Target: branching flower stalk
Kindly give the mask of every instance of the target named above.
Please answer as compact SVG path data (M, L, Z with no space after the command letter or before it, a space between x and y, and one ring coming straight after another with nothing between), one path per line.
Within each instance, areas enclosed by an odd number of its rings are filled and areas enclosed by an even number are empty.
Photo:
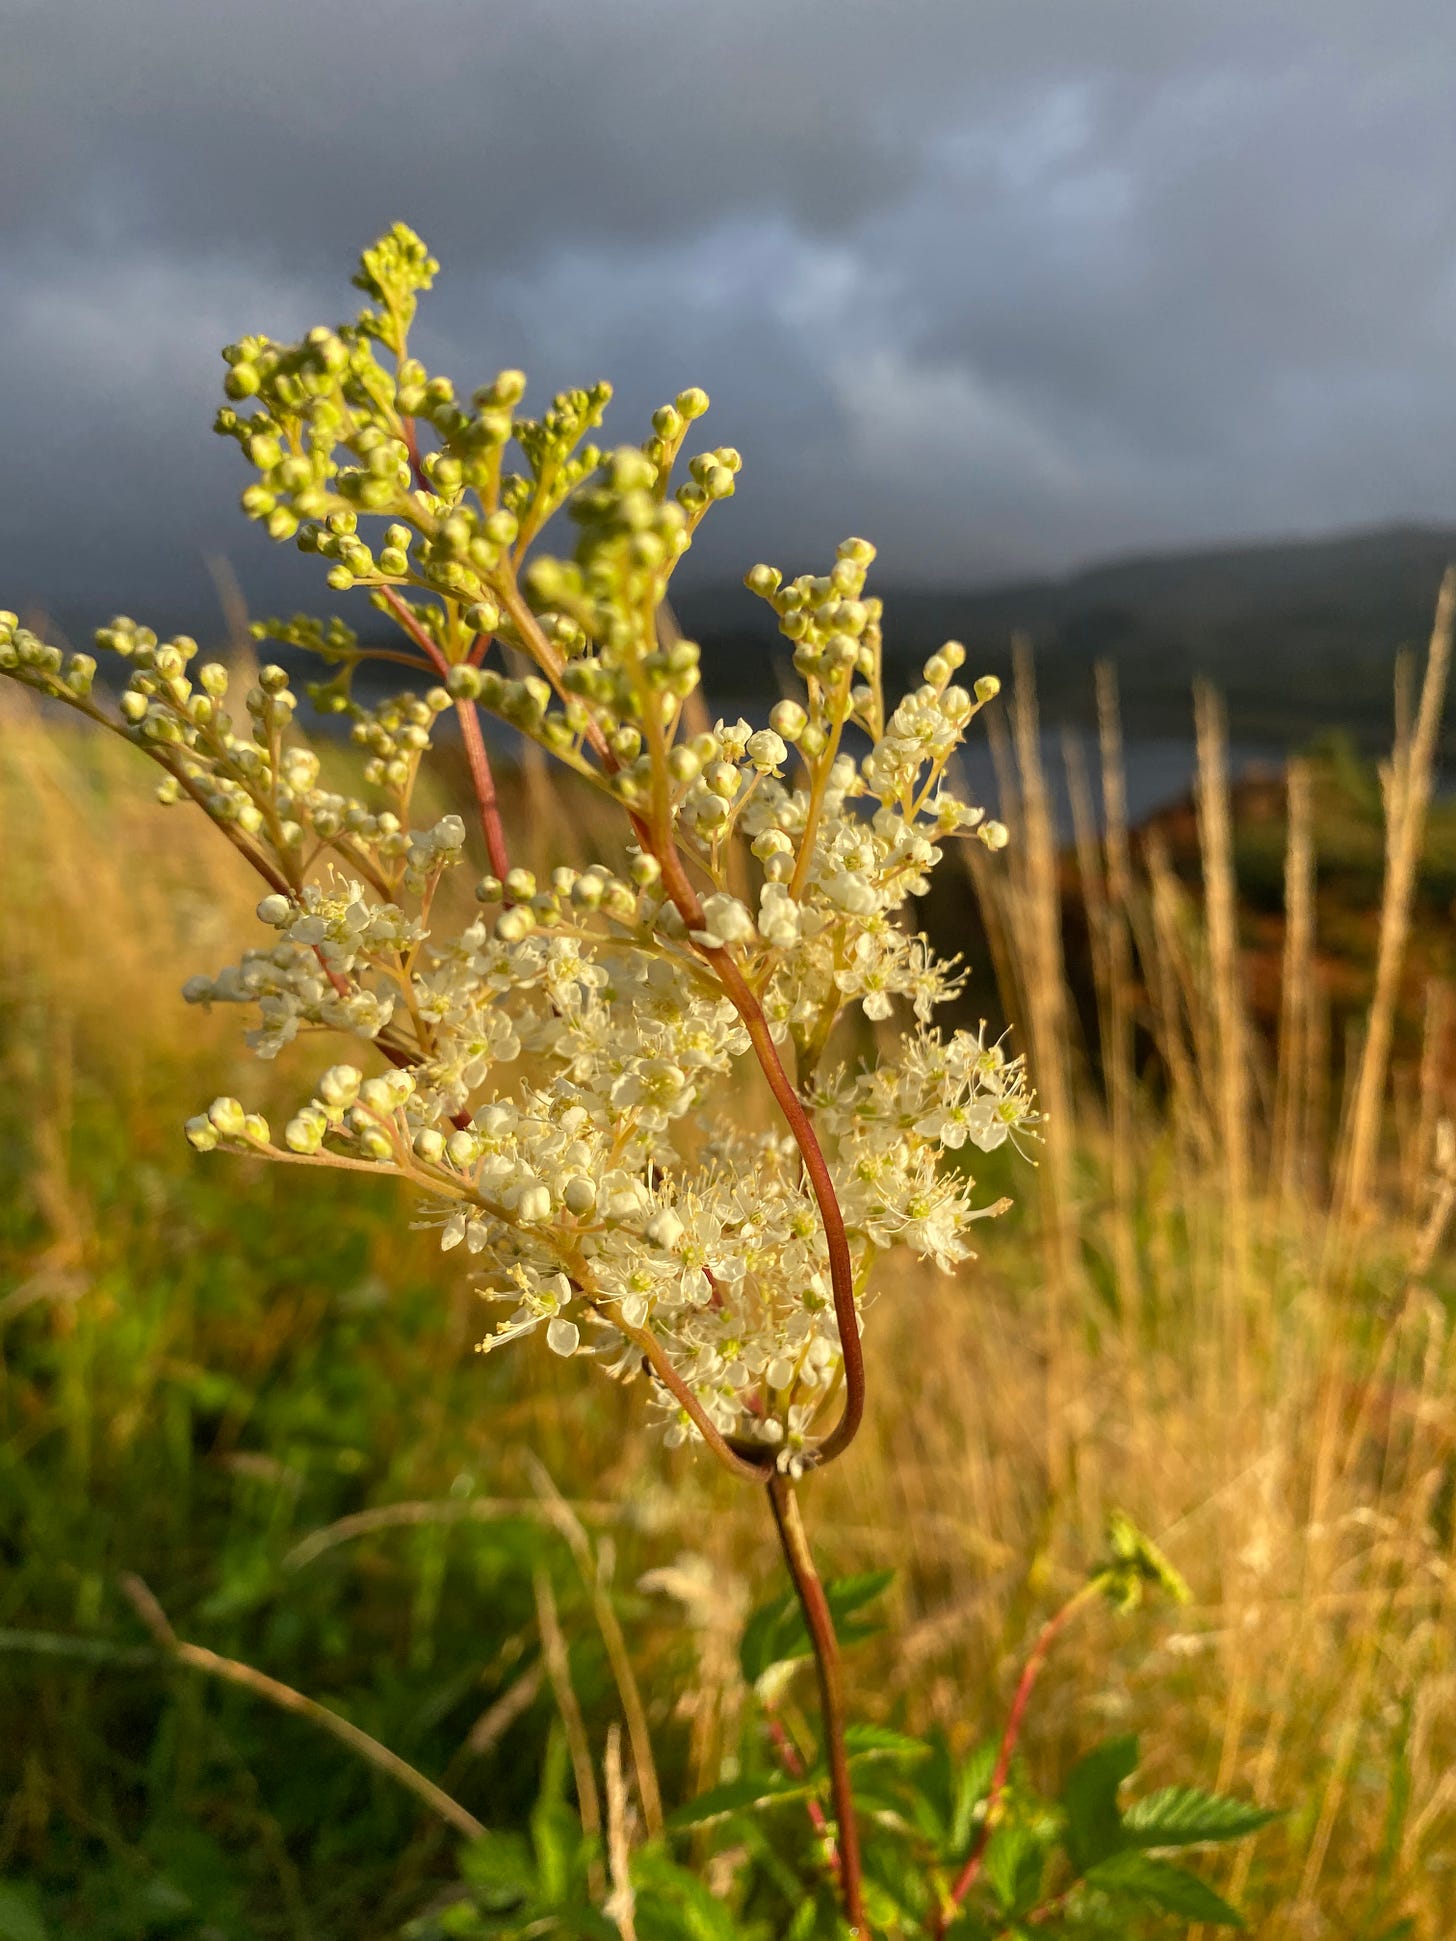
M269 534L323 560L330 589L365 596L384 635L301 614L254 632L326 664L310 701L346 722L357 754L300 735L289 671L267 664L236 707L228 668L122 617L96 635L125 671L115 705L96 684L97 660L63 653L0 614L0 670L131 740L162 768L161 801L197 804L262 878L264 941L183 990L188 1002L249 1007L248 1043L265 1060L311 1032L345 1032L382 1067L331 1063L277 1137L261 1115L225 1096L187 1123L192 1145L384 1175L408 1186L445 1250L464 1246L486 1298L506 1306L481 1349L534 1335L624 1381L644 1375L667 1444L701 1443L735 1475L765 1487L817 1660L842 1897L850 1925L865 1930L833 1625L798 1513L795 1481L850 1447L864 1411L863 1318L876 1262L897 1246L950 1272L970 1257L968 1230L986 1214L960 1156L1029 1134L1037 1119L1022 1065L980 1031L938 1032L931 1020L961 980L904 918L951 838L1002 847L1007 832L952 791L947 766L997 681L957 684L965 652L949 642L891 711L884 704L880 602L864 592L874 547L850 538L820 577L754 566L745 584L772 607L803 687L756 728L742 718L690 734L684 707L699 685L699 647L661 624L671 576L705 515L737 489L738 452L704 449L673 478L707 396L692 388L658 411L641 446L589 443L611 396L606 384L560 394L538 420L521 413L525 377L506 370L464 402L407 347L417 302L439 267L414 233L399 225L362 256L358 318L290 345L251 335L226 349L228 403L216 423L257 471L241 503ZM537 743L627 823L621 864L555 868L546 882L511 862L482 716ZM415 788L443 718L458 723L481 851L474 912L458 896L472 843L465 815L414 826ZM768 1086L781 1122L757 1131L706 1104L751 1065ZM850 1012L885 1021L900 1005L910 1016L893 1061L854 1065ZM535 542L563 509L578 533L569 555L543 553ZM377 672L404 665L420 685L378 699ZM489 664L498 645L531 670L518 675ZM362 667L376 699L353 692Z

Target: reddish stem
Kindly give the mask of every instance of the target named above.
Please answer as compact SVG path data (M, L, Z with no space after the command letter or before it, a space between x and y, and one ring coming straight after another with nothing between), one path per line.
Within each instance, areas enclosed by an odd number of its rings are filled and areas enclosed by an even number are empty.
M502 883L509 873L510 865L494 782L485 747L476 703L460 697L455 704L473 787L479 807L481 825L492 872Z
M765 1716L769 1734L781 1764L790 1778L802 1781L806 1770L803 1760L782 1722L776 1715L770 1713ZM820 1837L828 1839L828 1820L818 1800L811 1795L806 1801L806 1810L812 1826ZM837 1874L838 1868L838 1846L830 1840L831 1859Z
M784 1557L804 1616L814 1653L835 1822L841 1898L848 1923L857 1934L866 1934L860 1847L846 1743L842 1680L837 1637L827 1596L807 1542L791 1480L777 1473L768 1482L768 1495Z
M864 1412L865 1372L847 1233L829 1168L807 1112L785 1070L761 1005L736 960L726 948L699 945L699 953L710 963L746 1027L761 1068L798 1148L821 1216L829 1259L831 1288L845 1376L845 1404L838 1423L814 1452L816 1461L824 1464L841 1454L857 1434ZM646 824L634 816L634 826L660 862L665 888L690 931L704 929L703 909L671 841L654 844Z
M511 869L494 782L480 726L477 707L472 699L456 698L455 706L492 873L502 882ZM451 666L427 631L418 622L405 601L391 588L382 589L385 600L401 627L420 648L442 679L448 681Z
M929 1930L938 1941L946 1932L956 1912L978 1877L995 1824L996 1809L1002 1797L1030 1698L1051 1647L1064 1626L1085 1601L1101 1589L1095 1580L1086 1584L1042 1626L1023 1667L997 1753L980 1828L967 1859L950 1892L947 1902L936 1912Z
M423 467L415 422L412 417L404 417L403 422L404 440L408 453L412 476L417 488L425 493L433 490Z

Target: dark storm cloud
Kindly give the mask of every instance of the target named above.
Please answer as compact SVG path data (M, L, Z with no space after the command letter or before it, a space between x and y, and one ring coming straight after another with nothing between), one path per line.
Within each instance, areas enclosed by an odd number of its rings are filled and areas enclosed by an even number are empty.
M1456 511L1456 21L1446 5L1174 0L874 0L520 0L237 0L0 0L0 432L7 448L0 567L7 600L136 605L209 598L203 558L226 549L260 604L314 588L313 574L245 528L235 510L238 458L208 436L221 343L253 327L284 335L347 309L346 276L359 243L398 215L416 223L446 262L420 348L466 381L517 362L547 386L609 374L619 386L611 424L629 438L650 406L692 380L714 393L713 432L748 456L741 498L718 515L710 567L766 552L799 567L848 529L880 539L888 575L952 579L1059 563L1106 549Z

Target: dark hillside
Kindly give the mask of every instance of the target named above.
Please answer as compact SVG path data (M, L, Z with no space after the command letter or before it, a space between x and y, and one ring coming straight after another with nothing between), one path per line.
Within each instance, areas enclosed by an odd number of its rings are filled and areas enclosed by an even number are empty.
M1322 539L1228 547L1110 562L1058 578L961 591L885 589L887 650L896 663L910 666L950 636L966 642L977 670L1008 671L1012 634L1025 633L1036 646L1043 711L1049 720L1078 721L1090 718L1093 663L1104 657L1117 664L1128 728L1135 734L1181 733L1188 729L1190 684L1204 674L1223 689L1236 733L1300 742L1323 728L1344 727L1369 750L1389 742L1392 664L1400 647L1425 643L1442 570L1456 555L1456 529L1401 526ZM739 587L687 593L680 602L682 624L709 649L709 681L753 687L766 680L775 638L768 610Z

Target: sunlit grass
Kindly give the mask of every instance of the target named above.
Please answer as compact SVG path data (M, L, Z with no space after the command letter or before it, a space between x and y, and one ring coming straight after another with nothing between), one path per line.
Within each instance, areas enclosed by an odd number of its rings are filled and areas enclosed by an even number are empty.
M307 1727L153 1662L118 1578L139 1572L182 1632L320 1697L428 1772L490 1825L523 1817L553 1705L540 1671L532 1570L545 1562L556 1583L589 1729L598 1736L618 1703L588 1594L566 1546L542 1523L531 1450L581 1511L638 1621L630 1629L671 1795L710 1781L733 1728L732 1626L770 1570L760 1505L711 1470L648 1444L633 1392L613 1392L544 1352L474 1357L481 1317L462 1272L378 1182L326 1181L190 1153L180 1121L220 1091L271 1106L301 1096L320 1047L259 1067L240 1046L237 1014L184 1008L183 977L235 956L257 894L243 867L187 809L158 810L129 751L80 740L5 697L0 854L0 1555L0 1879L41 1886L52 1933L362 1936L391 1932L449 1872L449 1841L393 1786ZM1106 1510L1121 1504L1169 1550L1195 1591L1189 1611L1093 1615L1060 1646L1036 1697L1025 1750L1050 1780L1111 1721L1141 1734L1149 1780L1213 1783L1289 1809L1235 1867L1260 1935L1444 1936L1456 1927L1456 1612L1451 1575L1456 1446L1447 1259L1422 1243L1445 1068L1397 1069L1376 1189L1334 1218L1327 1202L1340 1100L1322 1102L1318 1032L1289 1072L1256 1046L1249 1062L1246 1172L1231 1168L1220 1043L1244 996L1207 944L1201 899L1085 842L1105 1042L1084 1046L1059 979L1055 873L1025 764L1017 847L976 871L989 931L1041 942L1002 964L1005 1003L1066 1092L1030 1193L998 1159L981 1164L985 1197L1020 1189L1025 1204L983 1229L982 1261L953 1280L892 1271L870 1316L871 1418L853 1457L804 1492L833 1569L897 1566L893 1632L851 1659L860 1710L914 1726L938 1719L969 1740L996 1728L1028 1639L1097 1552ZM641 1573L690 1555L707 1560L716 1594L698 1630ZM533 863L563 860L577 833L526 776ZM1270 1124L1294 1086L1300 1139L1325 1143L1276 1166ZM411 1510L302 1553L300 1542L346 1517L397 1503Z

